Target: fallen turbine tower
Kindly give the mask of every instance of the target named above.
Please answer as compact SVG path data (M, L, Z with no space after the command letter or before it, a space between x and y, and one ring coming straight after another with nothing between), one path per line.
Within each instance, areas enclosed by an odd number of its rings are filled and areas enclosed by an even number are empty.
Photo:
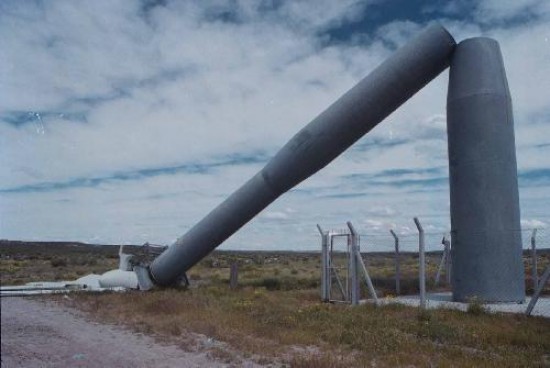
M148 265L135 266L133 270L120 272L136 272L140 290L146 290L156 286L173 285L186 278L185 273L281 195L323 168L378 124L450 65L451 69L447 107L448 125L453 271L453 299L461 302L475 296L483 301L523 301L525 294L521 255L518 189L511 101L500 51L496 41L484 38L465 40L457 46L452 36L441 25L433 24L398 50L350 90L296 134L260 171L207 215ZM125 279L134 279L121 275Z
M451 55L456 45L454 39L442 26L435 24L430 26L388 58L373 71L294 136L267 164L264 168L213 210L150 264L148 271L138 270L141 287L146 289L154 285L164 286L172 284L181 278L183 274L285 192L323 168L374 127L448 67Z

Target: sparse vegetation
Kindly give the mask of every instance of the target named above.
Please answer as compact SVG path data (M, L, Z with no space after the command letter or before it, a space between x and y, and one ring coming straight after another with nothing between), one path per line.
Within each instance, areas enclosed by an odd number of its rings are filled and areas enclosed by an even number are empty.
M51 266L55 268L56 267L65 267L67 266L67 262L62 258L55 258L50 261Z
M263 360L285 362L293 366L304 367L363 366L365 362L376 362L376 366L397 366L411 364L417 366L518 366L541 365L550 347L550 321L542 318L529 318L517 315L498 315L490 314L473 316L459 311L447 310L435 310L419 313L417 309L398 305L379 307L364 305L356 307L320 303L316 290L270 291L263 287L245 287L231 293L224 285L212 285L187 290L159 290L147 293L134 292L95 295L91 294L79 295L71 300L71 304L111 323L124 323L141 332L155 334L177 340L188 331L196 332L226 343L251 356L263 356Z
M74 294L68 299L56 296L57 300L85 311L93 318L106 322L125 325L137 331L171 341L185 348L189 342L188 333L199 333L226 344L213 346L209 354L225 362L238 365L239 354L263 364L274 362L292 367L417 366L541 366L548 363L550 348L550 320L514 315L483 313L473 300L467 313L450 310L433 310L421 312L417 309L398 305L379 307L364 305L357 307L321 303L319 299L319 255L302 253L256 252L215 252L189 271L192 286L188 290L172 289L138 292L89 294ZM117 266L116 247L52 252L39 248L42 253L20 248L2 252L1 262L2 284L71 277L78 273L91 271L102 272ZM370 268L377 290L383 295L395 294L391 255L378 254L370 257ZM406 292L417 292L417 267L412 255L403 255L401 288ZM229 290L229 267L232 262L239 263L239 287L235 290ZM62 257L68 264L64 267L53 267L50 261ZM437 263L438 256L430 255L433 263ZM545 257L538 264L545 264Z
M487 310L482 302L478 299L474 297L470 299L468 303L467 312L468 314L477 315L481 315L487 313Z
M61 280L72 280L90 273L102 273L118 266L118 246L93 246L76 243L32 243L0 241L0 280L3 285L16 285L34 281Z

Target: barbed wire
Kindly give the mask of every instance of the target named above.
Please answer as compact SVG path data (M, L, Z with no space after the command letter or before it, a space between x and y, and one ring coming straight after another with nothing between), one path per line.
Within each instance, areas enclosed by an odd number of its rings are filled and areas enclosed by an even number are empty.
M536 314L550 316L550 282L541 283L543 275L550 264L550 230L543 228L522 228L522 229L504 231L521 242L526 295L525 306L529 303L536 290L540 289L543 296L535 305ZM378 233L360 233L360 248L370 272L375 289L385 294L397 293L395 263L397 259L395 248L396 239L390 232L386 234ZM452 233L441 231L424 233L426 255L425 260L425 268L426 288L428 293L450 293L452 289L452 252L446 254L444 240L449 240L452 247ZM401 272L401 295L418 293L418 284L420 268L419 263L419 233L397 234L402 265ZM348 237L333 237L333 245L335 252L345 253L348 245ZM488 232L478 232L472 236L479 236L479 241L485 241ZM337 234L345 234L344 229Z
M550 248L550 232L545 228L524 228L517 230L507 230L509 234L520 233L522 250L530 250L534 241L536 249L546 249ZM387 252L395 250L395 238L388 232L387 234L379 233L360 233L361 245L362 252ZM439 232L424 232L426 252L433 252L442 251L444 247L443 242L444 238L452 242L452 235L448 230ZM418 252L418 233L408 233L406 234L397 234L400 250L404 252ZM337 232L340 234L345 234L346 230L341 229L339 230L331 230L331 232ZM345 238L341 238L342 244L345 244ZM318 234L314 235L318 238Z

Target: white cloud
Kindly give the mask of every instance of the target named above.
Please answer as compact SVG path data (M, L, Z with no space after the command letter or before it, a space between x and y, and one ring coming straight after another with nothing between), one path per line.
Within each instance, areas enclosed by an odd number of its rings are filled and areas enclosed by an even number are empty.
M263 218L269 220L273 220L277 221L290 219L288 213L277 211L267 211L260 216Z
M543 229L547 228L548 224L545 222L535 219L522 219L521 222L521 226L525 228L531 229L535 229L535 228L539 229Z
M477 19L484 22L499 21L503 21L513 19L517 17L523 17L546 16L550 15L550 4L544 0L485 0L480 2L477 7Z
M368 214L372 216L379 216L390 217L395 216L399 214L399 211L389 206L372 206L374 207L370 207L367 211Z
M151 8L145 16L139 2L94 1L87 3L60 1L42 3L10 2L0 6L0 49L0 115L42 113L43 135L38 120L18 126L0 121L0 189L103 178L99 184L41 192L0 193L0 233L7 238L68 239L101 242L167 243L173 241L263 166L261 162L208 166L233 155L270 157L288 139L424 25L411 21L384 23L366 39L360 37L346 43L325 44L324 30L357 19L370 2L347 1L287 2L269 12L261 2L239 2L238 8L221 2L212 7L200 2L168 2L167 6ZM397 185L399 180L410 183L441 179L447 168L445 113L447 73L442 74L350 150L295 190L285 195L228 241L223 247L301 247L319 249L315 224L339 229L350 219L361 226L361 232L397 230L404 234L415 234L412 217L419 216L435 233L448 230L448 189L444 182L428 190L420 184ZM514 100L518 162L521 170L547 169L547 136L550 63L549 23L543 10L537 22L514 24L511 29L474 20L441 19L458 40L484 33L500 41ZM546 186L522 191L522 214L545 221ZM165 175L145 175L139 180L120 180L121 175L151 169L196 164L209 168L197 174L181 170ZM530 2L520 6L507 2L506 9L494 10L494 3L484 2L474 14L492 10L494 18L507 19L526 9L543 9L541 3ZM397 169L407 171L400 176L380 175ZM368 179L349 178L354 174Z

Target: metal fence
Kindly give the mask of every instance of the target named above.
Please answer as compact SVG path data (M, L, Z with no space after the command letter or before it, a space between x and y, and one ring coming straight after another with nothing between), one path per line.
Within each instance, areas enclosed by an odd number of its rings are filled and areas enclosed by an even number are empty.
M360 233L361 253L377 295L386 300L398 300L408 297L417 298L416 304L423 308L438 305L444 300L450 301L452 288L452 238L449 232L430 232L423 229L421 220L417 220L418 231L401 234L391 231L387 233ZM525 274L525 288L527 297L524 303L509 307L510 311L521 311L550 317L550 282L548 278L550 263L550 229L520 229L523 252L523 263ZM361 295L365 297L369 295L366 285L362 284ZM487 309L506 310L504 305L497 307L488 305ZM538 301L534 300L537 293L539 297ZM531 304L530 311L526 308Z

